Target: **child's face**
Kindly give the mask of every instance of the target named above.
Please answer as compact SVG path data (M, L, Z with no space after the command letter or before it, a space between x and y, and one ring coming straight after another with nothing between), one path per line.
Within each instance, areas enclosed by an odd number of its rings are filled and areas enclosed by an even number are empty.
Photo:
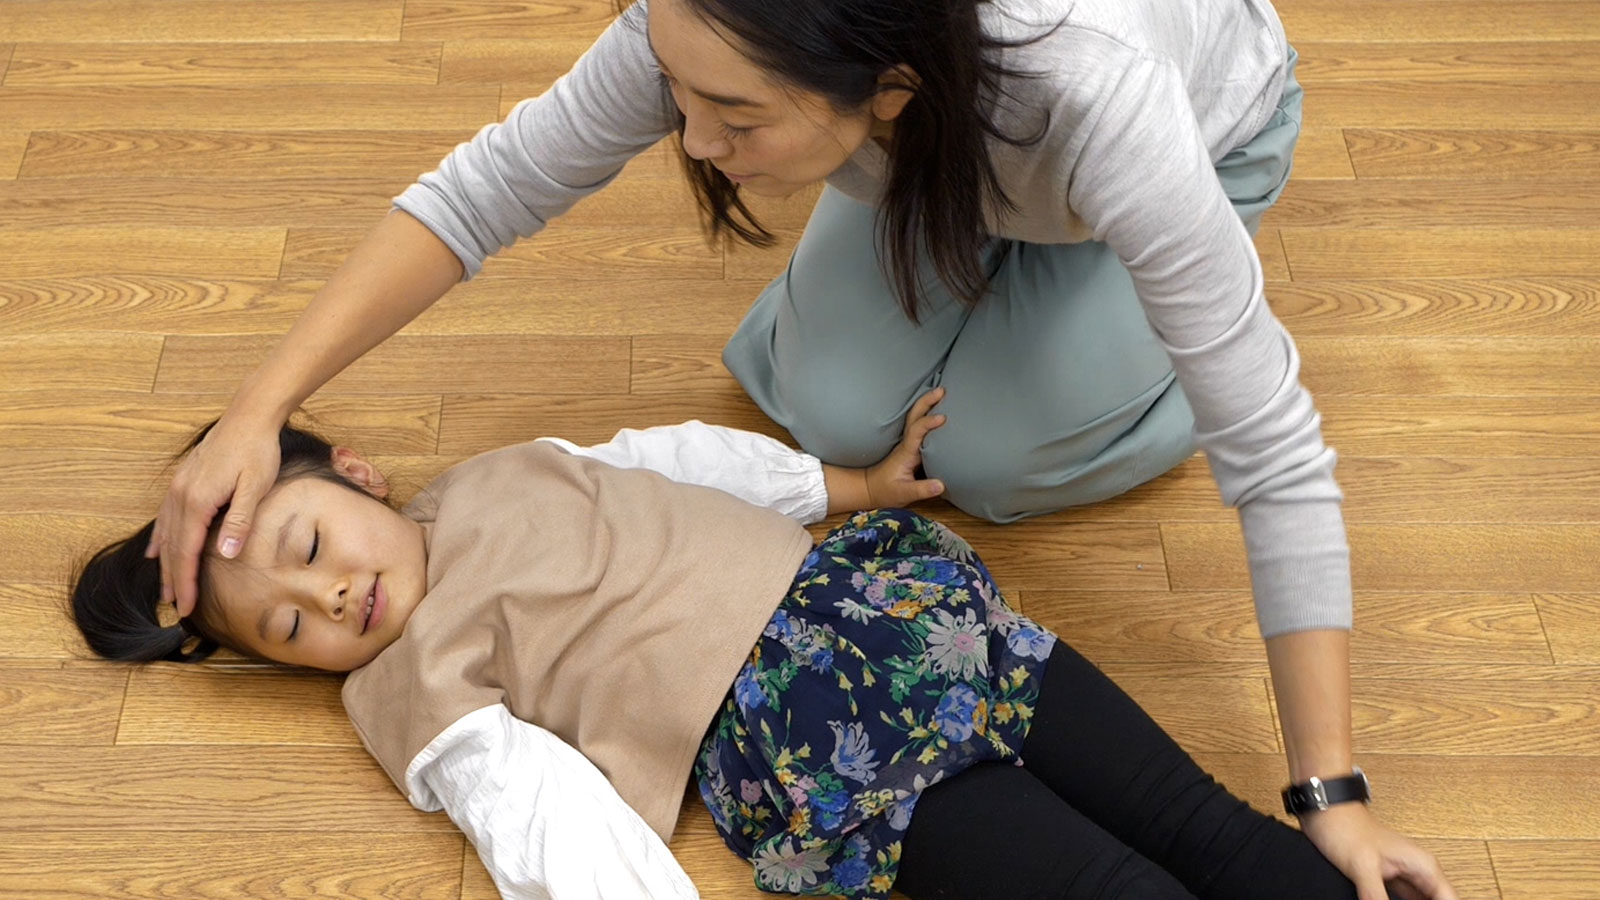
M291 478L276 485L260 502L251 532L239 556L232 561L209 555L204 563L210 603L217 608L206 617L240 648L278 662L344 672L366 664L397 638L426 591L426 559L422 528L375 498L386 490L371 468L344 449L335 454L335 467L362 485L368 494L313 476Z

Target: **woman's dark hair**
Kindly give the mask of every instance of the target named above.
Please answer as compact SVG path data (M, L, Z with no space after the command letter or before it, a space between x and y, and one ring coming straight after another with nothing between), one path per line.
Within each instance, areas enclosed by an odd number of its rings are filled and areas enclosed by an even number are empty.
M1037 144L1048 128L1048 113L1043 111L1039 129L1027 138L1008 135L995 123L995 111L1006 95L1004 79L1035 74L1009 68L1000 61L1002 51L1032 43L1045 34L1017 42L985 34L978 9L989 0L684 0L702 19L738 39L748 58L783 82L826 98L839 113L860 109L882 92L904 90L914 95L895 122L888 149L889 173L878 217L878 244L888 251L889 272L899 303L909 318L916 322L922 283L917 263L919 250L925 251L939 279L964 303L977 304L988 284L981 253L988 239L984 217L986 206L1002 217L1017 208L1001 186L987 142L991 137L1015 146ZM684 119L678 114L680 156L713 239L727 231L757 246L770 246L774 237L752 215L733 184L708 161L690 158L682 147ZM901 65L916 73L914 85L880 84L880 77ZM617 0L621 12L635 0Z
M129 662L171 661L196 662L209 657L218 647L227 644L203 623L199 608L176 625L162 626L159 617L161 586L159 560L144 557L155 524L153 520L126 539L114 542L96 552L83 566L70 593L71 616L91 650L107 659ZM348 485L331 466L333 446L314 434L286 425L279 430L280 467L277 481L309 475ZM194 448L215 425L215 420L201 429L182 451L180 457ZM220 523L227 510L224 506L212 521Z

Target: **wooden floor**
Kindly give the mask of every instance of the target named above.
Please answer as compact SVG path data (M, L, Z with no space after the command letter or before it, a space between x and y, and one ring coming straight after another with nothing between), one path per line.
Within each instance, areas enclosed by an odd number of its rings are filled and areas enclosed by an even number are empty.
M493 898L493 887L448 819L414 813L355 742L330 676L230 668L124 667L89 660L61 614L64 580L78 555L152 514L170 452L222 407L231 390L390 200L455 144L550 82L607 22L610 0L21 0L0 10L0 898ZM1279 0L1306 86L1306 127L1292 184L1258 239L1273 305L1298 340L1346 491L1357 595L1354 676L1357 755L1376 781L1379 814L1439 853L1464 898L1559 900L1600 898L1600 102L1600 1L1586 0ZM664 147L641 156L618 183L485 270L307 404L327 433L379 457L409 491L461 456L545 433L598 442L618 428L699 418L784 435L754 409L719 365L718 349L786 250L724 252L701 242L688 196ZM1266 810L1286 776L1238 531L1198 458L1122 500L1002 529L933 506L984 552L1011 598L1100 663L1229 786ZM759 896L692 801L673 847L709 899ZM808 198L762 206L789 240L804 223Z

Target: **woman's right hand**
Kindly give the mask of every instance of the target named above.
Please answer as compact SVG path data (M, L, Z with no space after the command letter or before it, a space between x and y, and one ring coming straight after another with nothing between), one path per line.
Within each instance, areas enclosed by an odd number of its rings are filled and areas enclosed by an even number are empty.
M232 418L226 413L198 445L180 463L158 513L146 557L160 559L163 602L174 602L181 617L192 613L198 600L198 568L208 530L219 509L227 503L228 510L218 535L217 550L226 558L235 558L249 535L257 504L276 480L281 460L277 428Z

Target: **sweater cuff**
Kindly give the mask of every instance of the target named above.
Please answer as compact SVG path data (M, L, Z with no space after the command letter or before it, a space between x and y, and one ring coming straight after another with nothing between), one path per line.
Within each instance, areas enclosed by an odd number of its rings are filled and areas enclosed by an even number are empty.
M1245 504L1238 509L1247 550L1258 621L1263 638L1304 630L1352 628L1353 612L1349 549L1339 500L1275 501L1260 499Z

